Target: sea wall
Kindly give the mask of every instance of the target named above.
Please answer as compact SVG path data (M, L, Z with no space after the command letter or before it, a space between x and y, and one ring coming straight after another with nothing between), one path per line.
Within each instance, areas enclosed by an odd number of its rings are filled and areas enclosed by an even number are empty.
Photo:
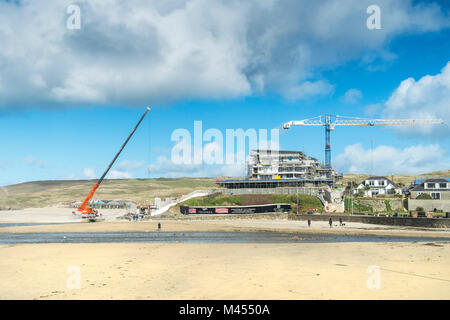
M347 222L355 222L373 224L385 225L406 226L415 227L438 228L450 228L450 218L422 218L400 217L379 217L375 216L353 215L345 215L321 214L305 215L301 214L297 215L292 214L288 215L288 220L306 220L309 218L313 221L328 221L331 216L333 221L338 222L341 217L344 223Z

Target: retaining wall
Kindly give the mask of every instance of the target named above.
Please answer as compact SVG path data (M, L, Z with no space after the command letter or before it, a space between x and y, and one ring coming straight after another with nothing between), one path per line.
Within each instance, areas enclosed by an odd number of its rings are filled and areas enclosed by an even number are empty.
M288 220L308 220L309 217L313 221L328 221L330 216L334 222L338 222L340 217L342 217L344 223L347 222L355 222L373 224L385 225L408 226L415 227L438 228L450 228L450 218L421 218L399 217L379 217L373 216L351 215L339 215L327 214L315 215L317 214L309 215L299 215L292 214L288 215Z
M435 208L444 212L450 212L450 200L434 200L430 199L426 200L416 199L408 199L408 210L412 211L416 210L417 207L422 207L426 211L433 211Z

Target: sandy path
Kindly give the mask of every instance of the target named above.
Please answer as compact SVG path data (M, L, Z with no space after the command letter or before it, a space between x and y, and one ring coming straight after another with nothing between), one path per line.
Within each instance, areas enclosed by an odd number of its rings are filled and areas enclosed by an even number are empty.
M52 244L0 246L0 299L213 299L448 299L450 295L450 244L398 243L342 243L304 244ZM68 289L67 282L71 275L66 271L71 265L80 268L80 289ZM367 281L372 274L367 273L367 268L373 265L380 267L380 287L367 288Z

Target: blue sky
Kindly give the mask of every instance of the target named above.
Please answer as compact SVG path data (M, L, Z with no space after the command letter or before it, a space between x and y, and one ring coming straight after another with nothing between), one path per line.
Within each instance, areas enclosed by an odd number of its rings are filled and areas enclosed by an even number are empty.
M243 165L229 167L217 165L179 166L170 163L171 151L175 143L170 138L175 129L184 128L192 132L195 120L202 120L204 129L217 128L225 135L225 129L279 129L284 122L331 114L368 118L441 118L448 123L434 129L419 127L404 128L368 127L337 128L332 134L332 163L342 172L387 174L396 173L416 174L450 168L449 120L450 82L450 52L449 8L446 2L399 1L395 4L380 0L382 30L367 30L365 8L372 3L361 1L352 8L352 1L325 1L312 5L305 1L281 1L266 7L252 0L245 5L232 2L192 0L145 3L132 0L131 10L118 0L114 6L77 2L81 10L81 29L69 30L65 27L67 2L0 2L0 57L0 185L40 180L96 178L101 175L147 106L152 109L116 163L109 178L126 178L239 175ZM281 149L299 150L324 161L324 128L295 127L286 132L280 132ZM374 169L370 168L370 139L374 139Z

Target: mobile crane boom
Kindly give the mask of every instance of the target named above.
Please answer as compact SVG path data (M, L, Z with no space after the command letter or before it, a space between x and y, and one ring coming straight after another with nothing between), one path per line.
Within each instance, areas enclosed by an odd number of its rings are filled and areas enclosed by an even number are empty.
M144 118L150 109L148 106L146 110L126 140L105 171L98 181L94 185L86 197L83 202L77 209L83 215L93 215L96 217L98 214L98 212L87 205L89 202L109 171L120 154Z

